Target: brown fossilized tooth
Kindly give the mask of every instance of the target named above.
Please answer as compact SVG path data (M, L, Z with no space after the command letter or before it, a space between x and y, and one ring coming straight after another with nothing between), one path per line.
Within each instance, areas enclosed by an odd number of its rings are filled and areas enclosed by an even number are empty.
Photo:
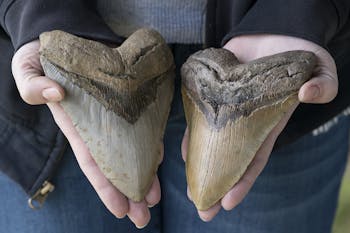
M246 64L240 64L232 52L224 49L207 49L193 54L182 67L182 92L186 118L189 129L189 140L186 165L187 180L193 201L199 210L205 210L211 207L225 195L239 180L244 173L259 148L267 136L289 109L294 105L298 103L297 92L304 82L310 78L316 62L316 58L313 53L304 51L292 51L258 59Z
M134 201L141 201L148 191L156 173L161 157L161 144L173 94L174 63L171 52L160 34L153 30L145 29L140 29L130 36L120 47L113 49L94 41L83 39L61 31L44 32L40 37L40 59L46 75L60 84L66 90L66 97L61 103L65 111L70 117L80 135L86 143L94 159L103 173L121 192Z

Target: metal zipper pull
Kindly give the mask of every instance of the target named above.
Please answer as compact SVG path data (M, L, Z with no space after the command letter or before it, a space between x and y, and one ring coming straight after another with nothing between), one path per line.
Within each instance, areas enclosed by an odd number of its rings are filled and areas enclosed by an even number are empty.
M54 190L55 186L51 183L49 181L45 181L42 185L42 186L33 196L28 199L28 204L30 208L35 209L33 210L40 209L43 205L44 203L47 198L48 194L52 192Z

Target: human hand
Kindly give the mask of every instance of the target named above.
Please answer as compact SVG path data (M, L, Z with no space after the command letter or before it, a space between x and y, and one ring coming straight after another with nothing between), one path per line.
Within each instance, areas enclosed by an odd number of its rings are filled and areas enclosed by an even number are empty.
M280 35L246 35L232 38L224 47L235 54L238 59L241 63L245 63L254 60L258 58L292 50L304 50L314 52L317 58L317 63L312 78L301 87L298 94L299 101L306 103L327 103L334 99L338 90L338 82L335 62L329 53L323 48L312 42L298 38ZM297 103L281 120L277 126L272 130L264 142L261 146L239 182L234 185L219 202L209 209L205 211L198 211L200 218L204 221L210 221L219 211L222 207L226 210L231 210L241 202L247 194L258 176L265 166L271 153L274 144L278 136L282 131L297 106ZM182 143L182 155L184 160L186 160L187 149L188 145L188 129L186 129ZM189 191L188 192L189 199L191 199Z
M42 104L47 104L57 124L67 138L75 155L80 167L109 211L118 218L123 218L126 214L134 224L139 228L145 227L151 218L148 206L153 206L160 201L160 183L156 175L150 190L142 202L134 202L128 199L112 185L100 170L91 155L86 145L74 127L70 118L64 111L62 107L58 102L64 99L64 90L55 82L45 76L39 60L39 52L40 42L37 40L22 46L15 54L12 61L12 70L15 81L20 94L23 100L29 104L33 105Z

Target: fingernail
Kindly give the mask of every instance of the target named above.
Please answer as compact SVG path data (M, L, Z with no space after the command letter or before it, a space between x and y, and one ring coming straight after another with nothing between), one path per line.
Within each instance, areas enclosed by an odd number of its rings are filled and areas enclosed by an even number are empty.
M316 86L311 86L309 89L305 94L304 99L308 101L310 101L314 100L318 98L320 94L320 90L318 86L314 85Z
M60 92L55 88L47 88L42 91L42 96L46 99L51 102L56 102L61 100L62 98L62 96Z
M318 86L313 86L312 88L311 86L312 99L314 99L318 98L320 94L320 90Z
M155 206L155 204L151 205L148 205L148 208L151 208Z
M200 218L203 222L207 222L211 221L211 218L206 215L199 212L198 213L198 214Z
M187 188L187 196L190 201L192 201L192 198L189 188Z
M148 224L146 223L145 225L141 226L139 226L135 224L135 225L138 229L142 229L146 227Z
M123 219L126 215L127 214L123 214L121 215L115 215L115 217L119 219Z

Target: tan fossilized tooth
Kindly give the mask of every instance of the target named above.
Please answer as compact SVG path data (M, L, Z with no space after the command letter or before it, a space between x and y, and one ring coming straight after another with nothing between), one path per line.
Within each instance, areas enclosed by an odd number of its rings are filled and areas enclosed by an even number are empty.
M121 192L134 201L141 201L147 193L155 176L161 157L161 144L173 94L174 64L172 54L162 37L156 31L147 29L140 29L130 36L120 47L113 49L94 41L83 39L61 31L44 32L40 37L40 59L46 75L60 84L66 90L66 97L61 103L65 111L70 117L80 135L86 143L94 159L103 173Z
M302 84L310 78L316 62L316 58L313 53L304 51L292 51L258 59L246 64L240 64L232 52L224 49L208 49L196 53L190 57L182 67L182 92L186 118L189 129L189 140L186 165L187 180L193 201L199 210L205 210L211 207L225 195L239 180L244 173L259 148L267 136L290 108L298 102L297 93Z

